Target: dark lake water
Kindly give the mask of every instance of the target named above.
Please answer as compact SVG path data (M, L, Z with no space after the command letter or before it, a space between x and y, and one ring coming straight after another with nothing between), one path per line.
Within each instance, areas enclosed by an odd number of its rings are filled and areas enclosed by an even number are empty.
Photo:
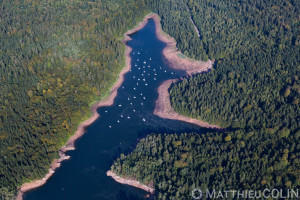
M160 84L165 80L179 77L184 75L184 71L177 71L169 68L167 63L162 54L162 50L167 45L156 38L155 32L155 22L150 19L145 27L131 36L133 40L129 41L128 45L134 49L131 53L132 61L132 70L125 75L125 79L122 85L118 90L118 94L113 105L109 107L103 107L98 109L100 116L87 130L83 137L76 141L76 150L67 152L71 159L63 162L61 166L48 181L44 186L26 193L23 198L27 200L130 200L145 199L146 192L129 186L120 184L116 182L110 177L106 177L106 171L109 170L114 160L122 153L128 153L133 149L138 139L152 133L176 133L196 131L199 132L206 132L207 130L194 125L174 120L163 119L154 115L155 102L158 96L157 89Z

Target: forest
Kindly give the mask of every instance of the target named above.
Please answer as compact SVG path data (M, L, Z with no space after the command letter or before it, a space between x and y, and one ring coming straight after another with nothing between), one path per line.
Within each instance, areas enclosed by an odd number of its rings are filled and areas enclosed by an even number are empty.
M209 59L214 60L214 65L212 70L206 73L196 74L179 80L171 86L169 90L172 107L180 114L199 119L226 128L226 132L194 133L183 133L167 135L157 133L140 140L134 151L126 155L122 154L113 164L111 170L126 178L132 178L155 188L157 199L191 199L191 192L194 188L245 189L281 188L285 189L300 188L300 114L299 101L300 97L299 64L299 50L300 30L299 18L300 1L276 0L272 1L260 0L247 1L243 0L238 1L202 0L163 1L153 0L150 7L161 16L163 29L177 41L177 47L186 55L193 58L203 60ZM199 37L195 28L199 31Z
M295 0L240 0L236 1L204 0L85 0L40 0L7 0L0 3L0 199L12 199L22 183L43 177L53 159L58 156L58 150L75 131L79 123L90 116L89 107L92 103L105 97L124 64L124 45L121 40L125 32L136 25L145 15L151 11L159 14L164 31L176 39L178 48L187 56L200 60L215 59L214 69L210 73L198 74L174 84L170 90L172 107L179 113L220 125L229 131L225 133L212 132L205 135L200 133L163 135L158 134L149 136L137 145L137 149L127 156L123 155L113 166L113 170L123 176L132 176L145 183L153 183L158 192L158 199L182 198L195 186L203 187L207 185L213 187L233 186L262 188L264 186L290 188L299 187L299 147L299 95L300 91L299 80L299 6L300 2ZM199 31L200 37L196 33L194 23ZM250 171L251 177L243 172ZM149 144L157 146L149 148Z
M293 132L299 130L299 116L300 110L299 105L300 92L299 69L299 32L299 1L257 1L234 3L230 1L224 2L214 1L213 5L209 2L199 1L203 3L187 3L201 36L201 41L198 47L207 53L199 54L190 47L190 55L197 55L200 59L208 55L210 59L215 59L214 71L207 73L199 74L179 82L171 87L170 92L172 105L177 112L215 124L225 127L240 128L270 128L276 131L286 128Z
M300 154L299 141L299 134L290 138L297 141L291 146L286 138L279 138L273 134L266 134L263 130L247 132L242 130L233 132L226 132L222 133L218 132L199 133L167 134L152 134L140 140L135 149L128 155L121 154L115 161L111 167L111 170L123 177L133 179L155 188L155 195L156 199L169 200L185 200L192 199L192 190L198 188L205 192L206 189L227 190L237 190L246 189L257 190L279 188L284 190L299 188L300 182L299 176L300 172L299 163Z
M120 71L125 65L124 51L125 47L121 40L125 32L136 25L149 11L143 1L124 0L126 1L112 0L95 1L67 0L56 1L52 0L33 1L29 0L0 1L0 154L0 199L12 199L23 182L27 182L44 177L53 159L58 157L58 150L76 130L79 123L91 116L89 107L93 102L105 97L109 92L111 86L117 78Z

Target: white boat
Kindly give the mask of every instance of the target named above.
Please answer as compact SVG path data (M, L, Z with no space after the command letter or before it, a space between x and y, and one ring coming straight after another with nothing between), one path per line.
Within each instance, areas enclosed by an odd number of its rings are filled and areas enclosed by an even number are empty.
M117 120L118 123L121 123L119 122L121 121Z
M112 126L109 126L109 128L112 128Z
M143 119L144 123L146 120L144 117Z
M120 104L117 106L121 107L123 105Z
M121 116L122 119L123 117L123 115L119 115Z

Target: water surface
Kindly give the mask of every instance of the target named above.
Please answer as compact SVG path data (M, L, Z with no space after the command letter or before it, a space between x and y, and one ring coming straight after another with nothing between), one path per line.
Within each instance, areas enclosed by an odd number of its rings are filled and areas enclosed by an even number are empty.
M125 75L125 79L122 85L118 90L118 94L113 105L108 107L103 107L98 109L100 116L93 124L88 127L86 132L83 137L76 141L76 150L67 152L71 159L63 162L61 166L48 181L44 186L28 192L24 196L24 200L115 200L136 200L145 198L146 192L130 186L120 184L116 182L110 177L106 177L106 171L109 170L114 160L122 153L127 153L131 151L138 139L152 133L173 133L190 132L194 130L198 132L204 132L207 130L191 124L174 120L163 119L152 114L155 107L155 102L158 96L157 88L163 81L183 76L184 72L171 69L163 58L162 51L166 44L158 40L155 34L155 23L151 18L146 26L139 31L131 35L132 40L127 43L133 49L131 53L132 61L132 69Z

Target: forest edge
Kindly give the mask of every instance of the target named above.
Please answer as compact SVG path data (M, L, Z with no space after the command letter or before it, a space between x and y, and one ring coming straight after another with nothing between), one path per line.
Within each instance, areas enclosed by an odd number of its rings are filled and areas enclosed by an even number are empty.
M190 75L194 73L198 73L209 70L212 66L213 62L209 60L205 62L195 60L188 58L181 58L178 56L181 52L177 50L175 39L164 33L161 27L159 16L153 12L144 17L143 21L139 23L136 27L126 32L122 41L126 47L125 54L126 64L125 68L122 69L116 82L111 89L110 95L105 99L96 103L91 107L92 117L91 117L79 125L75 134L69 138L67 142L59 151L59 159L54 159L47 174L41 179L29 183L25 183L20 187L16 200L23 200L23 194L26 192L42 186L46 183L49 178L53 175L56 169L60 167L62 161L69 159L71 158L65 154L67 151L76 149L73 143L85 133L85 128L93 123L100 116L97 111L98 108L113 105L118 89L124 81L124 76L131 68L131 60L130 53L133 49L125 44L131 40L130 35L142 29L147 23L149 19L153 19L155 21L156 31L156 37L167 45L162 52L164 56L172 68L180 70L184 70ZM202 127L220 129L220 127L215 125L211 125L205 122L180 115L173 110L170 105L170 100L166 101L164 100L169 98L168 89L172 82L176 81L176 79L172 79L164 82L158 89L159 95L154 112L157 115L163 118L175 119L195 124ZM112 177L117 182L137 187L153 194L154 192L154 188L149 186L144 185L135 180L120 177L108 170L107 175Z
M178 70L182 70L186 71L187 75L191 75L195 73L200 73L208 70L212 68L213 61L209 60L205 62L192 59L188 58L181 58L177 55L182 54L177 48L176 45L176 40L165 33L162 29L159 16L153 13L146 16L143 21L139 24L137 28L129 31L128 30L129 34L133 33L143 28L147 23L149 19L153 19L155 23L156 30L156 34L157 38L168 45L163 49L163 56L167 61L170 67ZM223 129L216 125L212 125L206 122L184 116L179 114L175 112L170 103L170 96L168 90L172 82L176 82L178 79L169 79L164 82L159 86L158 90L159 96L156 102L156 106L154 112L154 114L160 117L165 118L183 121L197 125L201 127L207 128L218 129ZM107 171L107 176L110 176L117 182L139 188L148 192L154 194L155 191L152 185L145 185L129 177L121 177L116 174L112 171ZM131 61L130 57L126 55L126 59ZM126 44L125 42L126 48L130 48Z
M130 53L133 49L125 44L132 39L129 36L129 35L143 28L147 24L147 20L151 18L154 14L150 13L145 17L143 21L139 23L136 27L126 32L122 41L126 47L125 53L126 65L121 71L117 80L113 86L110 91L110 95L106 98L96 103L91 107L92 115L91 117L79 125L74 135L69 138L67 142L59 151L59 159L54 159L50 167L48 172L42 179L33 181L29 183L24 183L19 190L16 200L23 200L23 194L26 192L34 189L40 187L46 183L49 178L53 175L56 169L60 167L62 161L69 159L71 157L64 154L70 150L74 150L75 148L74 144L76 140L82 136L85 132L85 128L92 124L100 116L96 110L101 107L113 105L115 97L117 96L117 91L119 87L120 87L124 80L124 76L131 68L131 60Z
M165 33L162 29L159 16L155 14L151 17L155 21L156 31L156 37L167 45L163 50L163 54L168 62L170 67L178 70L182 70L186 71L187 75L191 75L197 73L205 72L211 69L213 65L214 61L209 60L205 62L203 61L198 61L193 59L187 58L182 58L177 55L181 54L183 53L177 50L176 44L176 40ZM162 118L166 118L176 120L178 120L190 123L206 128L219 129L223 129L219 126L210 124L206 122L181 115L175 112L170 103L170 98L169 89L172 83L178 81L177 79L170 79L163 82L158 89L159 96L156 102L156 106L154 112L154 114Z

